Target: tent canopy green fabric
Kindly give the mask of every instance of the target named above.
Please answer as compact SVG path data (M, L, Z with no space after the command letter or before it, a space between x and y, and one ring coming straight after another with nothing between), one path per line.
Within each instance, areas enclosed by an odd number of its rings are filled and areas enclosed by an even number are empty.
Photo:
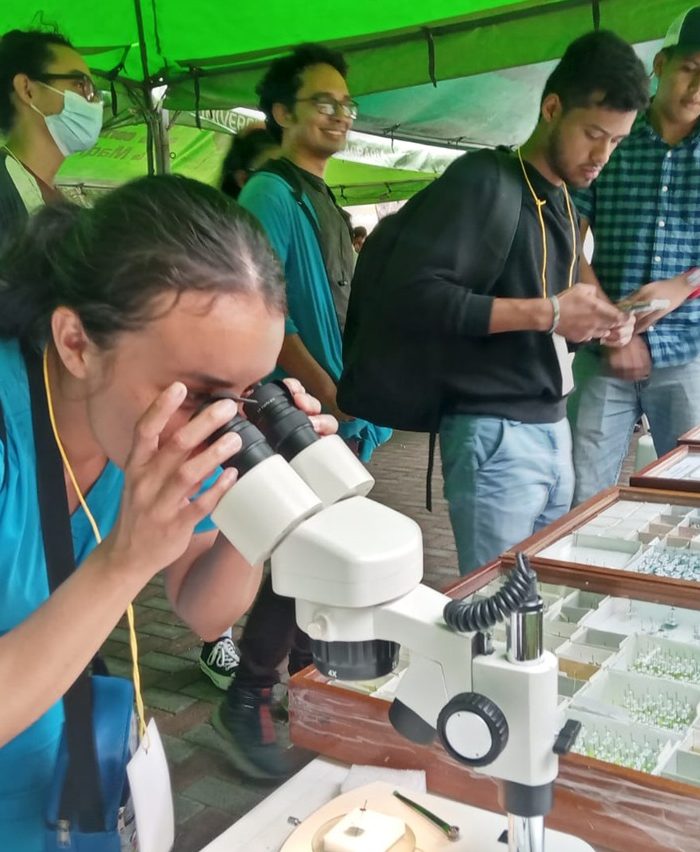
M350 66L349 87L361 104L356 129L396 138L463 146L521 142L535 123L539 93L552 64L575 37L593 28L595 19L635 44L648 63L671 20L690 5L689 0L494 0L356 0L347 4L318 0L291 6L287 0L232 4L214 0L108 0L96 5L93 0L5 0L0 9L0 33L10 28L56 24L86 56L95 73L116 90L119 110L142 111L156 135L148 90L167 84L164 106L169 112L256 107L255 87L270 60L300 41L320 41L343 50ZM104 166L115 160L104 148ZM192 138L187 143L201 147L206 142ZM395 182L413 179L401 174Z
M437 81L436 94L444 82L558 59L571 39L593 28L593 10L599 8L600 26L613 29L633 43L651 42L661 37L672 19L690 5L689 0L553 0L432 0L428 3L405 0L359 0L346 4L320 0L294 5L282 0L233 4L212 0L105 0L100 4L85 0L6 0L0 11L0 30L54 22L87 54L92 68L119 79L127 87L167 82L166 109L215 109L255 105L254 87L270 60L301 40L321 41L343 49L350 64L349 83L354 96L398 92ZM391 95L381 101L386 128L395 125ZM482 103L485 108L495 106L491 99ZM364 129L361 117L356 129Z
M353 133L343 154L329 161L326 179L342 205L347 206L408 198L440 174L460 152L433 148L427 150L421 146L398 142L392 147L387 141ZM59 173L58 182L61 187L74 187L77 193L88 194L110 188L147 173L147 131L145 125L132 123L104 131L97 145L89 151L67 158ZM202 129L177 123L170 128L168 136L171 171L217 185L222 162L232 137L219 126L219 130Z

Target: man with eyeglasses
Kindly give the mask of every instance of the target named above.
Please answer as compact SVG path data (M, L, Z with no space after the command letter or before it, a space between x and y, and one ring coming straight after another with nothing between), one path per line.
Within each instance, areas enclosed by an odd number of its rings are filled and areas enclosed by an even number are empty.
M342 55L321 45L305 44L273 62L257 90L270 134L281 144L281 157L264 165L247 181L238 201L259 219L282 263L287 283L288 317L284 342L278 362L279 374L295 376L340 422L339 432L367 461L375 447L392 434L362 420L348 418L336 405L336 385L342 369L342 336L355 257L349 216L338 206L323 178L329 159L344 147L348 131L357 115L357 105L350 97L346 80L347 67ZM295 756L278 746L270 714L272 688L279 680L278 668L289 653L289 672L294 673L311 661L306 638L296 627L293 599L275 596L268 576L249 615L240 644L240 664L224 703L214 714L214 725L227 742L227 752L238 769L254 777L284 777L299 767Z
M6 140L0 151L0 244L19 228L34 209L62 197L53 184L59 168L68 155L91 148L96 143L102 124L102 100L92 81L87 65L67 39L55 32L13 30L0 37L0 133Z
M341 420L345 416L336 408L334 372L317 339L322 330L316 323L304 322L304 316L313 304L323 324L344 325L353 267L351 220L338 205L323 178L329 159L345 147L347 134L357 114L357 105L350 97L346 81L347 66L341 55L320 45L301 45L290 55L273 63L259 87L260 107L265 113L268 130L281 145L281 159L268 164L244 189L239 201L260 220L284 263L287 278L291 320L279 364L286 372L299 377L312 394L316 389L324 406ZM327 299L329 287L333 305Z

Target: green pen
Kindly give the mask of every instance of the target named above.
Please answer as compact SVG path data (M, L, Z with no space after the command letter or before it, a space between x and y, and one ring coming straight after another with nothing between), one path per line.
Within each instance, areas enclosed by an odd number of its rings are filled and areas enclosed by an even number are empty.
M460 830L458 826L449 824L424 807L402 795L399 791L394 790L392 794L405 804L428 819L442 831L443 831L450 841L454 841L458 840L460 835Z

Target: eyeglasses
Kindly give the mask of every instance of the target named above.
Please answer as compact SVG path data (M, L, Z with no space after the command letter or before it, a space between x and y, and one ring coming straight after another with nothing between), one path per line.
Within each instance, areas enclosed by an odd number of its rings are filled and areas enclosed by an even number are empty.
M52 80L65 80L73 82L80 93L88 102L100 102L102 99L102 92L96 88L94 82L90 76L86 74L78 72L71 72L69 73L49 73L37 76L35 79L40 82L47 83Z
M357 118L358 112L358 105L356 101L349 99L339 101L327 94L318 94L303 98L296 98L294 102L312 102L315 106L318 113L328 116L335 116L338 112L344 117L353 120Z

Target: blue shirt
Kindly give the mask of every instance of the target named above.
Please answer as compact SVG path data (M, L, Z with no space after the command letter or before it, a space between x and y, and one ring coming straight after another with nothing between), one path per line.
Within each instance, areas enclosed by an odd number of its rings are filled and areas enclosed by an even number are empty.
M0 403L5 423L6 438L0 445L0 634L4 634L18 625L47 600L49 593L36 482L37 459L35 453L29 388L23 359L17 340L0 340ZM43 814L46 792L52 776L63 722L63 708L60 700L47 713L0 750L0 850L11 852L43 852ZM86 501L103 537L110 533L118 513L123 485L123 472L109 461L86 496ZM70 518L76 564L80 565L96 545L91 526L83 509L79 507ZM42 648L27 648L26 665L31 666L33 656L42 652ZM207 519L198 526L198 532L212 528L211 520ZM68 611L65 615L67 623L72 615ZM13 689L13 684L5 684L5 689Z
M5 633L21 623L48 598L48 581L43 545L36 482L37 459L35 455L29 389L23 360L16 340L0 340L0 402L5 420L6 438L0 450L0 633ZM58 702L37 721L0 750L0 849L40 852L43 842L41 831L45 792L52 776L63 719L62 702ZM111 528L118 512L123 476L115 466L108 463L86 498L102 533L107 534ZM76 563L82 562L95 546L92 530L82 509L78 509L71 518ZM41 649L27 649L27 665L31 665L32 654L41 653Z
M591 187L571 193L579 212L591 223L595 244L592 264L605 292L614 302L629 295L648 282L671 278L700 264L700 127L674 147L666 143L651 126L646 115L638 117L629 137L622 142ZM700 299L687 301L657 323L646 335L654 367L683 365L700 356Z
M325 266L317 238L306 214L299 210L289 185L281 176L262 171L252 175L241 192L239 202L259 220L281 262L285 273L288 310L285 333L298 335L314 359L337 383L342 371L342 336ZM360 419L340 423L339 432L345 439L358 439L361 461L368 462L375 447L391 438L391 430L376 426ZM306 205L317 224L318 219L311 203L304 194L301 203Z

